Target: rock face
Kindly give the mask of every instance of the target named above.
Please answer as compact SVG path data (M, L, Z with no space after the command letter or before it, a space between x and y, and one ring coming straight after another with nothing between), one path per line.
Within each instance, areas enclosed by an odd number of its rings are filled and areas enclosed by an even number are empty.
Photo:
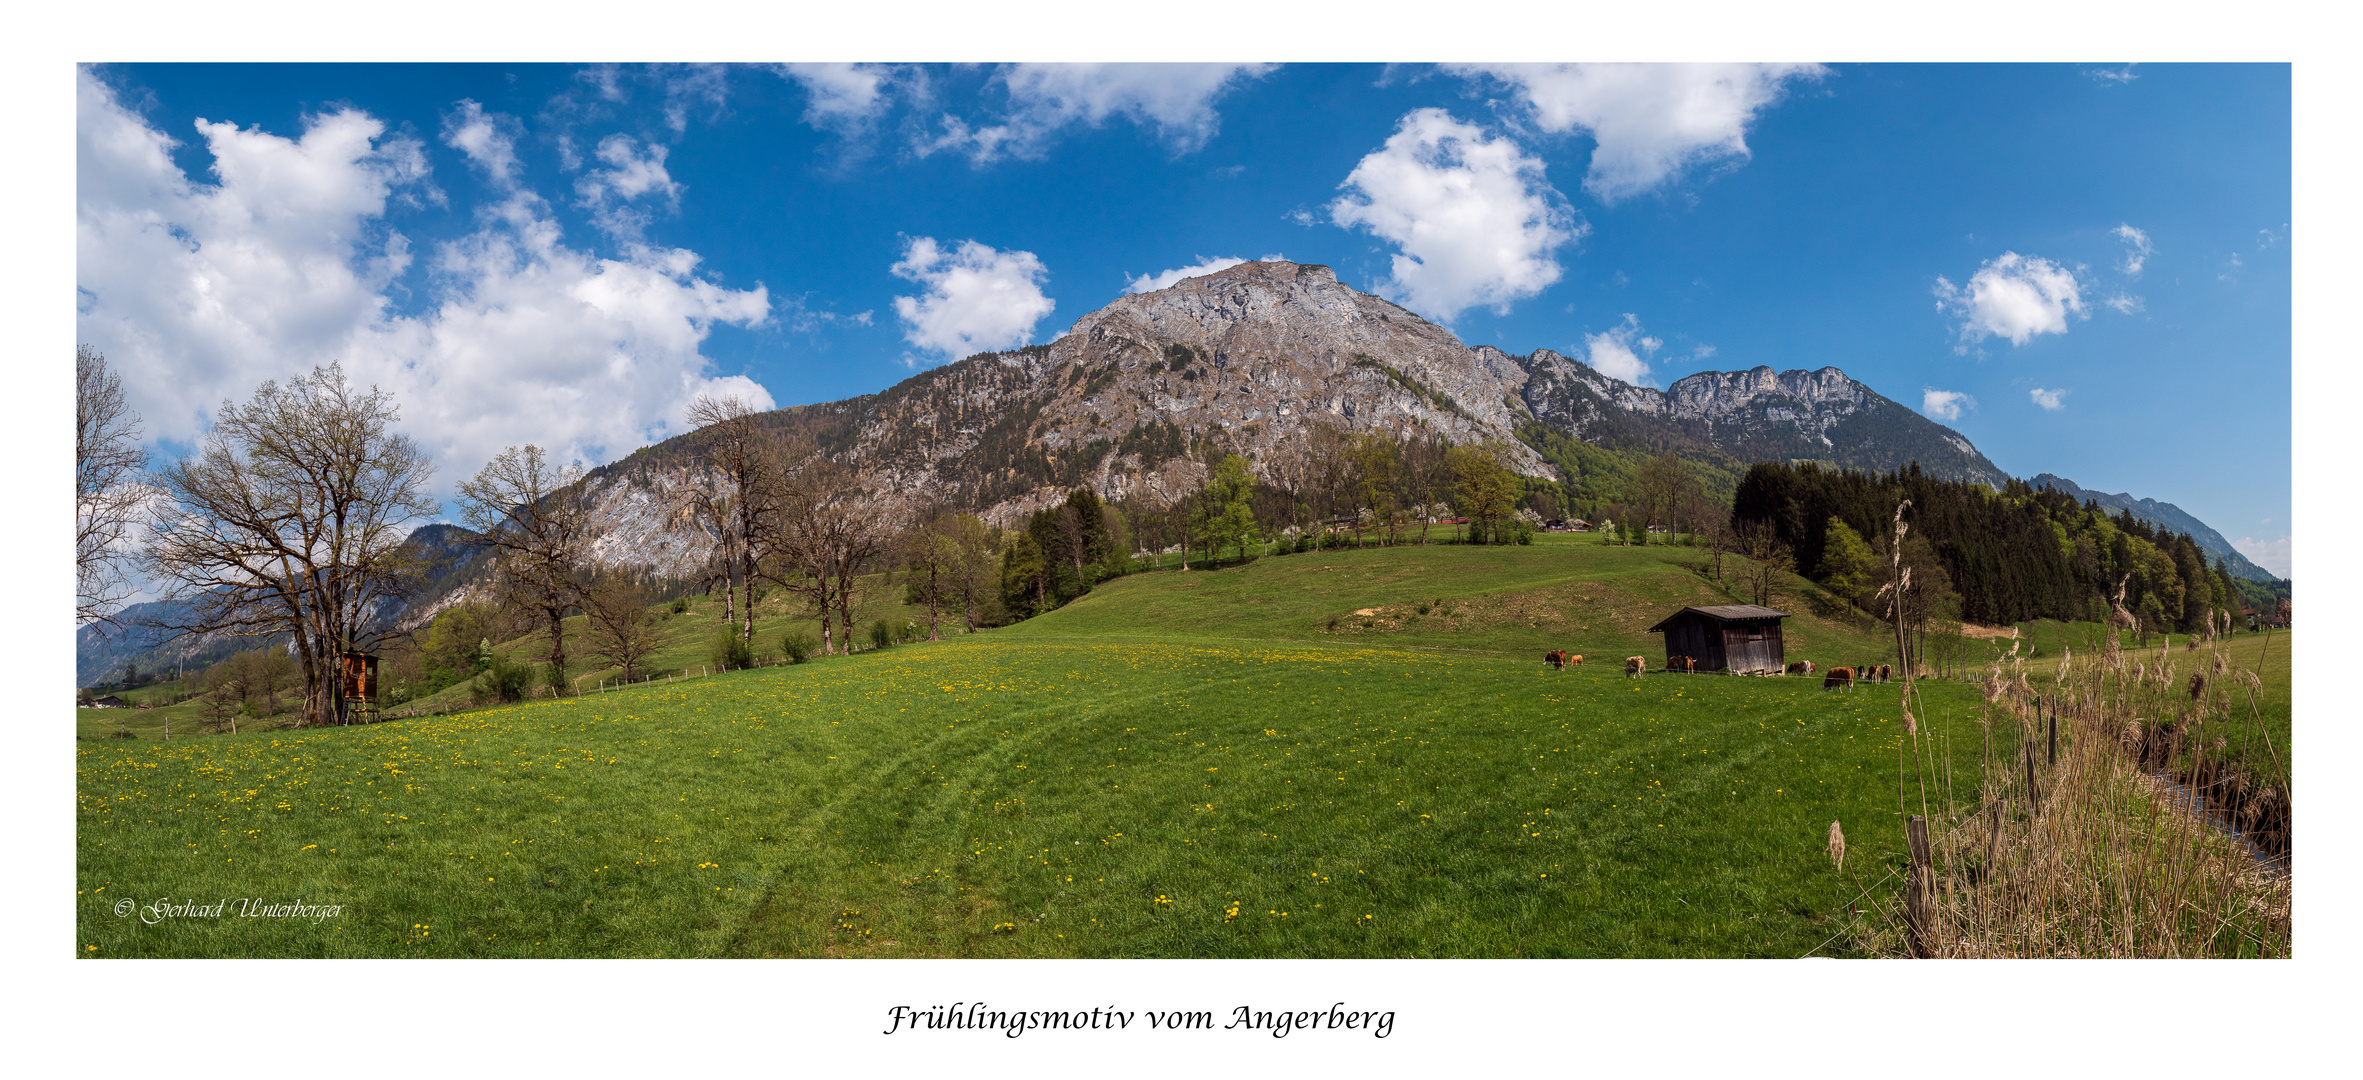
M1107 498L1170 497L1198 483L1204 468L1186 456L1190 446L1211 442L1248 457L1266 480L1285 474L1313 423L1351 434L1422 435L1463 443L1497 439L1525 474L1550 477L1556 470L1519 437L1540 427L1613 448L1708 450L1740 460L1809 459L1884 471L1916 460L1929 472L2000 485L2005 477L1964 439L1827 366L1817 371L1700 373L1661 391L1620 382L1549 349L1518 357L1488 346L1470 348L1445 329L1379 297L1342 285L1329 267L1274 261L1247 263L1111 302L1047 345L976 356L913 376L881 393L765 414L775 430L804 435L885 492L972 508L988 520L1008 524L1086 484ZM665 481L653 462L693 457L695 433L594 472L601 502L621 527L601 544L600 558L677 568L702 556L656 530L653 490Z

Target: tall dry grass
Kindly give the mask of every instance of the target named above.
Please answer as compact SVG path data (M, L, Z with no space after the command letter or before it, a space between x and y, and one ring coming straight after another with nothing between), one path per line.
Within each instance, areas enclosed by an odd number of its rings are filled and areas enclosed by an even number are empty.
M2287 759L2273 746L2237 746L2215 731L2240 708L2253 720L2258 676L2228 661L2213 623L2198 648L2126 651L2113 628L2098 656L2065 656L2047 673L2031 673L2019 657L1990 666L1974 734L1949 720L1930 725L1909 671L1900 698L1906 734L1898 766L1899 812L1927 821L1926 877L1910 868L1868 883L1848 875L1857 945L1873 955L1944 957L2288 957L2291 953ZM1982 740L1982 767L1974 788L1939 765L1952 756L1939 752L1956 734ZM2200 794L2220 817L2277 848L2269 864L2200 810ZM2262 725L2248 724L2239 737L2253 740Z

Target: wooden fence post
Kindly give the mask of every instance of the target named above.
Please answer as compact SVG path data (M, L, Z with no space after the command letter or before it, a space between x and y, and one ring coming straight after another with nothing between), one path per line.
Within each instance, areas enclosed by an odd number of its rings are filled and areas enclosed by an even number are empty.
M1983 862L1982 877L1990 880L1994 872L1994 864L2003 815L2008 798L2004 796L1994 800L1990 808L1989 816L1990 820L1989 841Z
M1907 886L1907 903L1906 914L1910 953L1914 957L1927 957L1932 954L1933 886L1931 879L1931 859L1925 817L1914 814L1908 821L1911 868Z
M2025 741L2025 780L2031 813L2039 813L2042 801L2037 787L2036 764L2036 742L2030 739Z
M2056 767L2057 755L2057 712L2056 701L2054 701L2048 717L2047 733L2047 765Z

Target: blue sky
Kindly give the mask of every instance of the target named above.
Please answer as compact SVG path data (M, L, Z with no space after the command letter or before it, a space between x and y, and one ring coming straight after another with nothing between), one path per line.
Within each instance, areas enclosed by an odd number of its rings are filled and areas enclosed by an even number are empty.
M126 65L82 69L78 94L77 333L122 367L161 450L186 447L215 403L333 357L401 395L409 429L437 455L447 489L505 445L532 441L599 462L671 433L696 392L736 390L786 405L869 393L969 350L1044 341L1137 282L1220 259L1275 255L1333 266L1347 283L1392 297L1480 345L1555 349L1650 386L1701 370L1836 367L1962 431L2005 470L2172 501L2219 528L2265 567L2286 572L2291 498L2291 92L2287 66L1855 66L1452 69L1423 66L609 68L467 65Z

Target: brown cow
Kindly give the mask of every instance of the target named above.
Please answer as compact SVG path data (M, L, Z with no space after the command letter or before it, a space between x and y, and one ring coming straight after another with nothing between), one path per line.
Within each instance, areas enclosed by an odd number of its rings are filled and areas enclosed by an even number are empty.
M1836 667L1829 670L1825 676L1822 689L1827 690L1842 687L1852 690L1855 672L1847 667Z
M1878 682L1885 683L1890 680L1892 670L1889 665L1882 664L1877 668Z
M1810 676L1816 669L1814 663L1810 661L1800 661L1787 664L1784 674L1801 674Z
M1625 672L1628 676L1637 678L1643 675L1647 669L1646 658L1639 656L1631 656L1625 660Z
M1574 665L1582 664L1584 657L1580 654L1570 654L1565 661L1569 664Z
M1695 674L1697 669L1695 657L1688 656L1670 657L1665 666L1667 671L1677 671L1688 674Z
M1544 657L1544 662L1555 670L1563 670L1567 663L1567 654L1563 651L1554 650L1546 653Z

